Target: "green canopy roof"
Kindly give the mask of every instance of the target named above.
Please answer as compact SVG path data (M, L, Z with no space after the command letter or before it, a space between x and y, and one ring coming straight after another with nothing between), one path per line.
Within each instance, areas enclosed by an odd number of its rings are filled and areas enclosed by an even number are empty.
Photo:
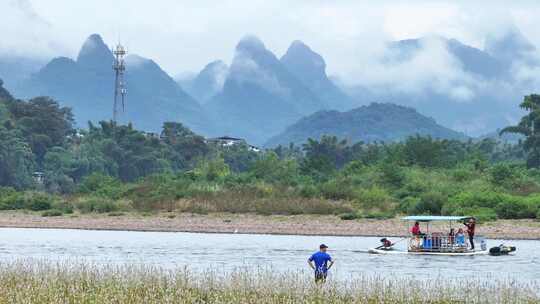
M471 216L436 216L422 215L420 216L411 216L403 217L402 220L409 221L429 222L434 221L462 221L471 218Z

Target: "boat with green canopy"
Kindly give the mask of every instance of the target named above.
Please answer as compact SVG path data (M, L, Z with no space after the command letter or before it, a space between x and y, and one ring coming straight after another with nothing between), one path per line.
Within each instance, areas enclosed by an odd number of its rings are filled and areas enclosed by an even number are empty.
M480 249L476 250L472 249L464 232L460 228L464 228L461 225L471 219L471 216L441 216L420 215L416 216L408 216L401 218L407 225L407 235L401 240L407 240L407 251L395 249L393 245L397 243L385 245L386 239L382 239L383 245L376 248L370 248L367 252L377 254L402 254L425 255L467 256L488 254L487 245L485 239L481 236L474 236L474 242L479 245ZM408 228L414 225L417 226L416 231ZM459 225L459 228L454 227Z

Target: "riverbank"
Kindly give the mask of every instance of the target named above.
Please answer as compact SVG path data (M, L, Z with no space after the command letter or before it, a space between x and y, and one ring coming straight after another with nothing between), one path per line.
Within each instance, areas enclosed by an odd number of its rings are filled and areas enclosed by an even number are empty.
M284 216L278 215L266 216L250 214L213 213L206 215L183 213L151 213L147 214L135 213L87 214L75 214L59 216L44 217L39 213L5 211L0 213L0 227L25 228L93 229L110 230L155 231L178 232L268 234L303 235L358 236L402 236L406 228L405 223L397 219L376 220L372 219L361 219L348 221L342 220L336 216L326 215L300 215ZM540 222L532 220L500 220L477 225L477 234L496 239L540 239Z

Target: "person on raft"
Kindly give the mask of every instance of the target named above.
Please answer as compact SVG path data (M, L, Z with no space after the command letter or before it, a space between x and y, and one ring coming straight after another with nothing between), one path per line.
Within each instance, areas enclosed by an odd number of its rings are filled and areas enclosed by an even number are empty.
M474 243L475 225L475 220L474 218L470 218L468 222L464 222L463 224L467 227L467 233L469 237L470 247L471 245L471 250L474 250L475 248Z
M414 235L420 235L422 234L420 230L420 226L418 220L411 229L411 233Z
M319 245L319 251L314 253L309 257L308 262L309 266L314 270L315 276L315 283L326 283L327 274L330 269L334 263L334 262L330 255L326 252L328 247L324 244Z
M381 248L385 250L391 249L391 248L394 244L389 240L387 238L383 238L379 241L383 244L376 249L379 249Z

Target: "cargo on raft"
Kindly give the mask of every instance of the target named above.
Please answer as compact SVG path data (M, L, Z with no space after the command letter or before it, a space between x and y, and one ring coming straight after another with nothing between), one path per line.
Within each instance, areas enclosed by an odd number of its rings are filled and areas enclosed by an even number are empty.
M393 244L386 239L380 241L384 244L375 248L368 249L368 253L379 254L400 254L423 255L463 256L484 255L489 254L485 238L481 236L474 236L474 243L480 245L480 250L473 250L463 233L456 233L454 227L456 223L464 223L473 217L467 216L408 216L401 219L407 223L407 236L403 239ZM412 233L408 228L415 222L424 224L425 232ZM394 248L394 244L407 239L407 250L399 250ZM433 231L436 224L443 226L448 232Z

